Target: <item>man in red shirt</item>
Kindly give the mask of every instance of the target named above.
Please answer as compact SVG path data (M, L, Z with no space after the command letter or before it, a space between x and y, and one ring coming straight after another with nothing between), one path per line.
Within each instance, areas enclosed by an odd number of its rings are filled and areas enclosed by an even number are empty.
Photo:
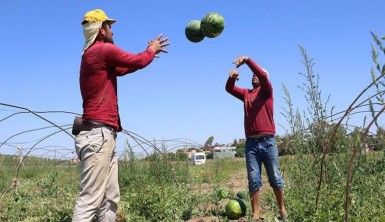
M116 133L122 130L119 116L117 100L117 77L134 72L145 67L150 64L158 53L165 52L165 47L169 44L167 39L161 35L149 42L147 47L143 52L136 54L126 52L113 44L113 35L111 26L116 20L110 18L99 8L86 13L82 22L85 40L80 70L80 86L83 103L83 123L75 139L75 149L80 160L81 172L79 195L75 204L72 221L92 221L94 217L99 221L115 221L117 208L120 197L118 178L118 163L116 153Z
M225 88L227 92L244 102L244 124L246 139L246 146L245 150L246 158L246 163L248 175L248 183L252 208L253 213L253 217L256 221L260 220L259 212L260 208L259 204L260 190L262 185L261 174L261 166L264 165L269 179L269 182L274 191L276 197L281 219L285 220L288 217L284 203L283 186L283 181L279 167L278 154L275 138L275 125L273 115L273 91L272 86L268 78L268 73L251 59L245 56L241 56L234 61L237 68L243 64L247 64L253 73L252 81L253 89L247 89L234 86L239 74L236 69L231 70Z

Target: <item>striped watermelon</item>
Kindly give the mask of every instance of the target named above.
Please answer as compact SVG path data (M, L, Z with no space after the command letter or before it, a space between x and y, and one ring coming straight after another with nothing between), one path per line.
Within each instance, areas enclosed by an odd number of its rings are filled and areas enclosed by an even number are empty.
M224 20L223 16L216 12L210 12L212 13L208 13L201 21L201 29L203 34L207 37L212 38L216 37L220 34L221 34L224 29Z
M239 199L232 199L226 204L225 209L225 213L228 217L229 219L233 220L238 219L246 215L246 211L247 211L245 202L243 200Z
M191 20L187 25L185 29L185 34L188 40L192 42L199 42L203 40L205 36L203 34L201 31L201 21L197 20Z

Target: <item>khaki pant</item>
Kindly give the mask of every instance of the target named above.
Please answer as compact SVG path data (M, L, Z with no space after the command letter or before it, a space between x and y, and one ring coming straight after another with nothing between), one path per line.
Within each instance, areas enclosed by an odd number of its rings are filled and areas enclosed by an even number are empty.
M118 201L119 202L120 196L118 180L118 162L115 149L116 145L116 133L106 128L103 127L99 128L95 128L90 131L82 131L75 137L75 146L77 154L80 160L81 175L80 178L79 195L76 201L72 221L75 222L86 222L91 221L95 217L99 221L103 221L108 222L115 221Z

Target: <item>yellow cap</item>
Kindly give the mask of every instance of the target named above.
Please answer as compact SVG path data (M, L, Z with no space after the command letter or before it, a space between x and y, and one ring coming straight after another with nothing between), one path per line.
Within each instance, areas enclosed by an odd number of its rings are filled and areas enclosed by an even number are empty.
M103 22L107 21L111 24L115 22L116 22L116 20L108 17L106 13L103 10L99 9L95 9L90 11L89 11L85 13L84 18L82 22L82 24L88 23Z

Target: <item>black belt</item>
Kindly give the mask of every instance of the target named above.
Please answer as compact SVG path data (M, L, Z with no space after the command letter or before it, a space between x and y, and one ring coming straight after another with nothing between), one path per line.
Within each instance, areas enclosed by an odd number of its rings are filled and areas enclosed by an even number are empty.
M114 132L116 132L116 130L111 126L107 124L100 122L92 120L84 120L82 125L82 129L80 130L85 131L89 131L93 129L93 128L97 128L104 127Z
M276 136L272 135L263 135L259 136L250 136L245 139L257 141L267 137L268 138L273 138Z

